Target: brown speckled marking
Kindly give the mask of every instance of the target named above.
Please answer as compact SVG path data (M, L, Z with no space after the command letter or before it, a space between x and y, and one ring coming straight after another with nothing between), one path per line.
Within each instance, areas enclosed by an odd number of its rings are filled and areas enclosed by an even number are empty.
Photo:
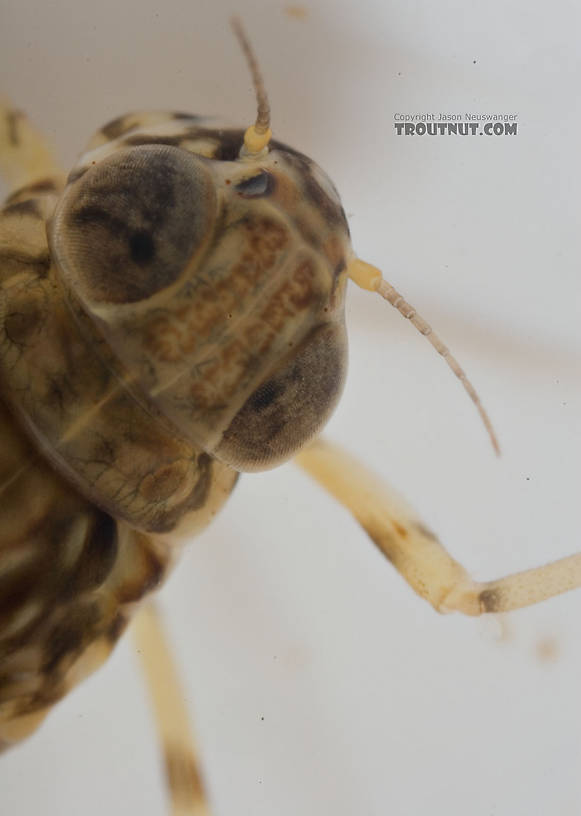
M228 401L237 393L243 380L247 375L248 360L251 354L257 360L269 350L284 322L292 317L309 308L312 301L312 287L309 262L304 262L289 277L273 295L256 320L252 321L241 333L241 337L235 337L219 351L213 363L204 370L203 377L193 385L190 392L195 405L203 410L211 409L214 403L216 388L220 388L221 400Z
M177 362L186 358L214 332L226 313L239 311L241 300L250 297L258 283L274 268L289 239L288 234L282 224L263 218L255 222L245 222L242 226L244 241L241 257L232 267L227 277L212 285L200 285L196 290L196 297L189 303L182 305L179 301L173 311L166 310L164 316L156 316L144 326L144 345L153 356L164 362ZM209 380L213 372L222 370L218 359L213 368L205 371L205 380Z
M142 599L160 585L179 549L179 540L202 529L216 515L239 477L228 461L250 470L287 457L325 421L344 379L343 302L346 260L350 251L346 221L331 185L309 159L274 141L266 160L238 162L243 130L208 127L199 117L178 113L145 113L120 116L100 130L70 176L62 199L60 177L39 172L10 196L0 217L0 387L7 403L0 402L0 743L7 746L36 728L50 706L105 659ZM178 166L188 190L196 173L217 191L196 202L197 212L209 211L197 245L186 242L191 223L173 188L164 173L155 172L154 163ZM204 799L193 759L168 750L168 776L176 797ZM183 239L184 254L164 278L148 274L156 257ZM125 180L119 176L117 159L130 156ZM141 185L141 210L135 210L136 177ZM79 191L78 207L67 209L72 190ZM160 230L167 221L177 233L165 239ZM15 117L8 138L18 140Z
M5 741L4 722L9 733L11 720L44 709L65 694L69 687L69 673L75 665L82 666L84 651L101 639L107 643L104 655L121 632L134 607L133 601L157 585L167 568L167 556L147 536L133 533L74 492L54 471L40 461L4 406L0 401L0 482L2 493L0 508L0 740ZM155 567L139 571L139 558ZM28 679L26 687L19 679L23 671ZM22 506L27 508L27 514L19 513Z

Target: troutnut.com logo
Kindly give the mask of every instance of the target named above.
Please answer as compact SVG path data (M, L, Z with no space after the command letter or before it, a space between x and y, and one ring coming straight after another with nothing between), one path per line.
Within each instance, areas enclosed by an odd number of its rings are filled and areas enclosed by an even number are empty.
M498 136L517 135L518 131L517 114L512 113L508 114L470 113L457 114L443 113L420 113L408 114L399 112L394 114L394 127L398 136L450 136L454 135L465 136L483 135L492 136Z

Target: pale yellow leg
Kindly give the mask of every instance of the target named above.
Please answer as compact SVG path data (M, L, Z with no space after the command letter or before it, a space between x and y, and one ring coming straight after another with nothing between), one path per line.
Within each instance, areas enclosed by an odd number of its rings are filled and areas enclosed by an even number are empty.
M24 114L4 99L0 99L0 175L7 184L9 193L26 186L47 180L62 179L63 171L43 137L30 123Z
M138 614L133 625L133 630L153 705L156 725L163 753L173 816L210 816L210 811L201 780L197 755L189 723L189 716L177 670L156 608L150 601Z
M335 445L323 440L318 440L296 457L296 462L333 495L351 512L376 545L414 590L439 612L458 611L470 615L478 615L485 612L504 612L525 607L581 586L581 554L577 554L546 565L492 581L480 583L473 581L463 567L449 555L433 533L427 529L409 508L380 480L355 459Z

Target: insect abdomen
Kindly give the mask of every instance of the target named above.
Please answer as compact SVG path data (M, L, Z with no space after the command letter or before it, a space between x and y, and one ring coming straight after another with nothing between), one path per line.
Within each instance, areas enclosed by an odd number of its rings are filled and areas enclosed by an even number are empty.
M115 371L104 366L98 351L75 333L75 323L54 280L46 241L45 220L50 214L55 190L54 185L13 195L0 216L0 512L0 749L30 734L52 705L104 661L142 598L159 585L180 549L177 541L208 523L229 495L238 474L174 438L172 429L142 407L120 385ZM66 453L71 455L71 480L56 468ZM53 441L42 430L52 422L61 424ZM133 525L115 516L131 517L132 510L138 516ZM94 401L100 388L110 399ZM146 533L152 527L160 529L160 536Z
M2 492L0 507L0 747L19 739L35 728L50 707L83 677L103 662L123 630L137 602L161 582L169 562L169 547L117 521L78 494L35 452L4 404L0 400L0 483Z

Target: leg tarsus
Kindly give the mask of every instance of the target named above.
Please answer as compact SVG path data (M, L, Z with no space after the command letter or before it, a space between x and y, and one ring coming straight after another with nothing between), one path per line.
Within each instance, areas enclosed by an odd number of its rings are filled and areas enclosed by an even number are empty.
M457 611L473 616L491 612L500 613L525 607L581 586L581 554L576 554L549 564L492 581L480 583L473 581L462 565L452 558L439 541L393 491L359 462L338 447L320 438L296 456L296 462L333 495L349 510L381 551L413 589L439 612Z

